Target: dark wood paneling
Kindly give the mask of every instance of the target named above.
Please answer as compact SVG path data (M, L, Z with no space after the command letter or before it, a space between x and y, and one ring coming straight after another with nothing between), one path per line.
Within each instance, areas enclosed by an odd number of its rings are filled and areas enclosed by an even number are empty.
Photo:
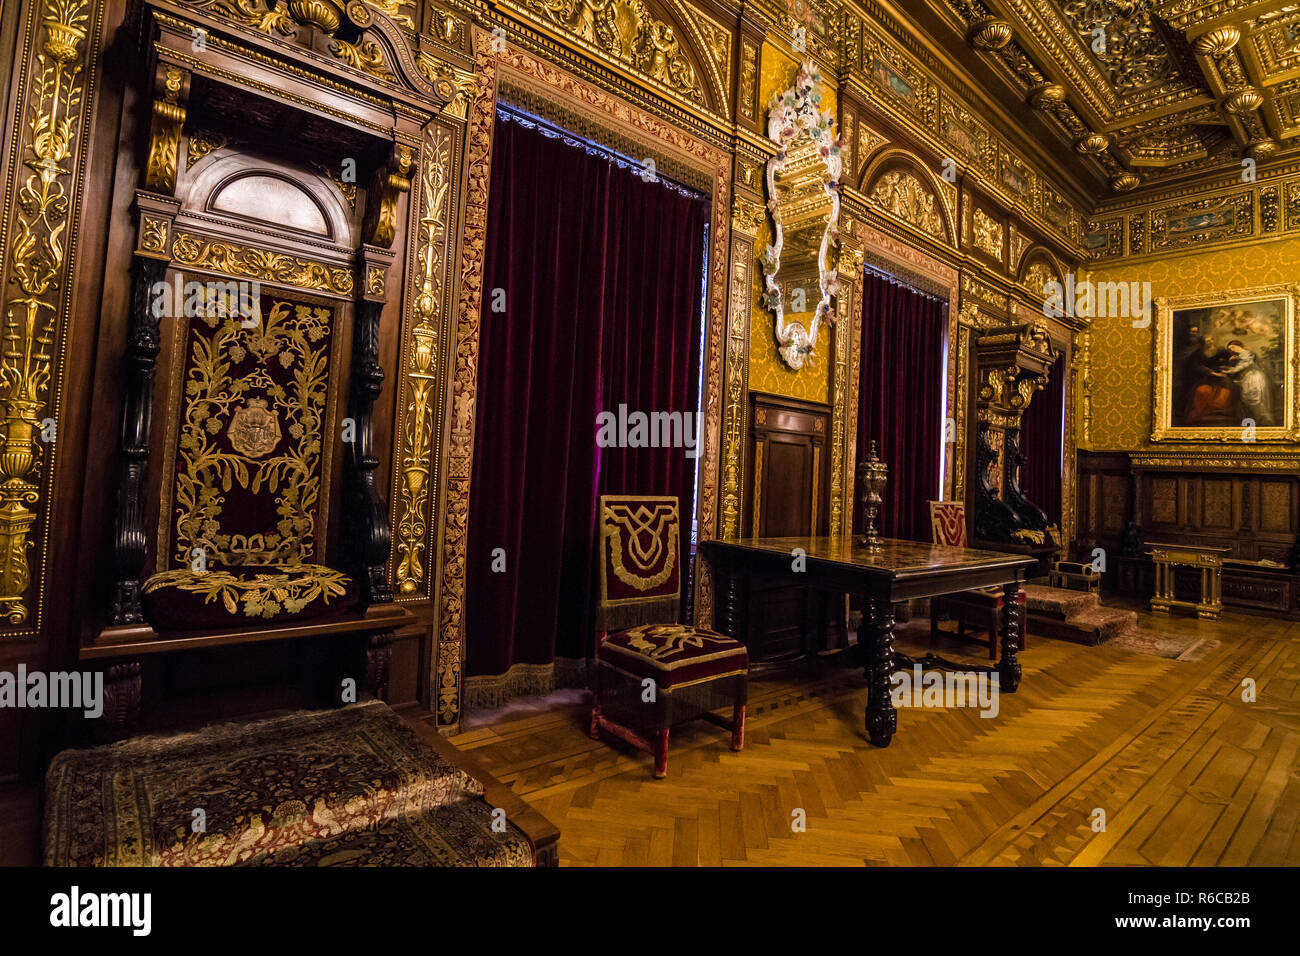
M744 523L747 535L780 537L824 534L828 523L827 492L829 476L826 443L830 422L830 409L824 405L752 393L750 407L748 500L756 504ZM737 583L745 613L738 630L756 661L795 656L837 640L835 605L842 597L790 582L789 576L772 577L753 573Z
M1262 613L1300 616L1300 577L1296 573L1297 536L1300 532L1300 475L1251 471L1247 463L1237 469L1178 469L1135 466L1126 454L1079 452L1078 531L1074 549L1081 557L1100 547L1107 553L1106 586L1128 594L1149 598L1153 582L1151 564L1145 553L1145 542L1167 542L1230 548L1223 574L1223 599L1225 606ZM1186 593L1198 592L1199 584L1186 572ZM1283 567L1260 565L1261 560Z

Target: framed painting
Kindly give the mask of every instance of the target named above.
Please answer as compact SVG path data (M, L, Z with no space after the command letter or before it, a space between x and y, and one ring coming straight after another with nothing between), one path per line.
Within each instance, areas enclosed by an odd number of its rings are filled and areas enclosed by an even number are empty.
M1289 285L1157 300L1153 387L1153 441L1276 442L1300 440L1300 415L1297 408L1297 379L1300 374L1300 356L1297 352L1295 313L1300 287Z

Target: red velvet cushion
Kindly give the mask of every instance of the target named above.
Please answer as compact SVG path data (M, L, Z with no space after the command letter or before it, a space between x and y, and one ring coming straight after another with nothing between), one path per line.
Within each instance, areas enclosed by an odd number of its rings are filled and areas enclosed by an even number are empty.
M182 568L155 574L144 583L141 603L146 619L157 630L219 629L254 626L291 620L315 620L339 616L359 603L359 586L352 579L338 571L318 565L302 564L279 566L218 566L202 573Z
M743 644L717 633L680 624L647 625L611 633L600 646L598 653L601 661L640 677L651 677L661 689L746 671L748 666L747 650Z

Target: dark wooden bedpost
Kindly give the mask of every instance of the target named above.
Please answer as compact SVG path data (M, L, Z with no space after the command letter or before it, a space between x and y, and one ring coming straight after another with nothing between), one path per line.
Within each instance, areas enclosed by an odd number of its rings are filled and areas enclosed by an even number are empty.
M367 605L392 602L392 592L387 580L385 565L391 549L391 534L387 504L378 488L375 473L379 465L372 432L374 404L381 392L384 375L379 359L379 325L383 302L362 299L356 304L353 328L351 382L348 415L355 429L354 440L347 444L347 499L350 503L346 539L349 563L361 582L363 602Z
M168 266L165 238L170 232L170 218L178 204L171 200L140 193L137 200L140 211L140 247L133 261L130 311L123 365L125 381L114 520L112 565L113 581L110 616L113 626L141 623L140 579L147 549L145 525L145 483L148 468L156 365L160 347L160 311L154 308L154 287L165 280Z

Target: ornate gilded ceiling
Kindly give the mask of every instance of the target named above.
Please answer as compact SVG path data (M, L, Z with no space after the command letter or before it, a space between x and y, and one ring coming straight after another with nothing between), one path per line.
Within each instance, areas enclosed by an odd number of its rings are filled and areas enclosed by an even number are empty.
M965 43L995 83L1033 109L1082 172L1118 193L1238 165L1247 157L1260 162L1300 151L1300 2L1277 0L923 0L928 11L952 31L941 43Z

